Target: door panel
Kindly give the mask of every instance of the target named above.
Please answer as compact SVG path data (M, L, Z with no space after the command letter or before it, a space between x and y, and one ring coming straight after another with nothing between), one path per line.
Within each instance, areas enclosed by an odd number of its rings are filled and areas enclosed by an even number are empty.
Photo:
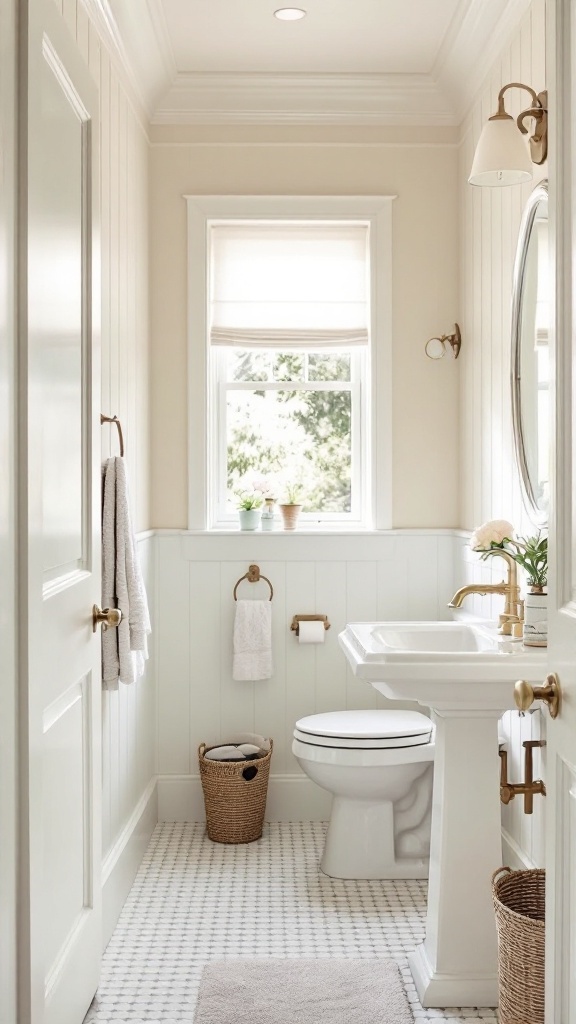
M38 310L39 328L42 332L44 425L43 444L43 553L45 577L49 579L83 566L86 553L86 530L84 473L85 407L86 392L83 381L86 358L87 327L83 301L83 276L85 272L90 223L89 209L90 117L48 38L44 38L41 71L42 100L46 117L53 128L45 140L43 170L43 210L46 222L38 225L41 249L36 258L42 266L43 293Z
M546 817L547 914L546 929L546 1024L576 1024L576 459L576 339L573 331L576 324L576 237L573 213L576 202L576 149L573 126L576 115L576 46L576 6L573 0L558 0L547 5L548 72L551 115L550 168L551 226L555 304L553 360L553 423L552 502L550 522L549 625L549 671L557 674L564 695L559 718L547 720L546 774L547 778Z
M24 864L23 892L29 890L29 906L23 900L21 1024L81 1024L98 984L101 954L101 832L100 635L92 631L91 610L100 597L100 508L99 343L98 238L98 93L52 0L28 0L28 29L23 60L26 71L21 97L27 144L23 165L27 172L24 202L27 236L23 321L26 341L21 369L21 397L25 420L22 454L26 469L23 563L26 576L22 607L28 675L22 770L26 779L23 838Z

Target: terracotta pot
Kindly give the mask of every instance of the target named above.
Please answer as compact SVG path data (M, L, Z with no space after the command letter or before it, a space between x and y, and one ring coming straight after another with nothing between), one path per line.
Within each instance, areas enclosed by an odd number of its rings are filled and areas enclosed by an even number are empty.
M279 506L283 521L283 526L284 530L295 530L296 528L299 516L303 506L299 504L280 504Z

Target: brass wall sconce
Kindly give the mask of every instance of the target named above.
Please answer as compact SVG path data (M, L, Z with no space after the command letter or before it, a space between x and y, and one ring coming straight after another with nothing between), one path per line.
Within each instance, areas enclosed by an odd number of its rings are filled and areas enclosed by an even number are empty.
M546 795L546 789L543 780L533 780L533 749L546 746L545 740L527 740L522 743L525 750L525 762L524 783L512 783L507 780L507 750L500 750L499 754L501 761L500 784L500 794L501 802L507 805L516 795L524 795L524 813L533 814L533 798L535 794Z
M460 351L462 342L460 329L457 323L454 326L454 333L449 335L444 334L439 337L434 337L429 339L425 346L426 355L430 358L436 360L443 358L450 350L446 347L447 343L451 348L454 359L458 358Z
M533 171L532 164L541 165L547 158L548 93L546 89L538 94L529 86L522 83L512 82L502 87L498 95L498 110L485 124L478 142L469 179L469 184L483 186L501 186L522 183L532 179ZM530 94L532 101L531 106L522 111L516 120L506 112L504 104L504 93L513 88L525 89ZM526 119L532 119L536 122L532 135L524 123ZM524 138L528 134L528 147Z

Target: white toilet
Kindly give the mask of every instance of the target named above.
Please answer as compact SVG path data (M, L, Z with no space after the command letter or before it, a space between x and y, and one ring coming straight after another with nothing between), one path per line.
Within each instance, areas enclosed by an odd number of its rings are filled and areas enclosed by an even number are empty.
M434 745L432 721L423 714L410 711L360 710L332 712L308 716L296 722L292 750L306 776L333 794L332 811L321 864L322 871L332 877L358 879L426 878L428 874Z

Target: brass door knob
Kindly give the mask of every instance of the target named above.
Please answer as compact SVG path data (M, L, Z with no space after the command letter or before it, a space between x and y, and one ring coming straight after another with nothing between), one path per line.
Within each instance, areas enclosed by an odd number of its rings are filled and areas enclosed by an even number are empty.
M98 624L102 622L103 631L109 628L114 628L118 626L122 620L122 613L120 609L114 608L109 608L101 609L95 604L92 611L93 632L96 632Z
M536 700L543 700L547 705L551 716L554 720L560 712L561 702L561 688L557 676L549 673L543 686L534 686L523 680L517 681L514 688L514 696L516 705L520 711L527 711Z

